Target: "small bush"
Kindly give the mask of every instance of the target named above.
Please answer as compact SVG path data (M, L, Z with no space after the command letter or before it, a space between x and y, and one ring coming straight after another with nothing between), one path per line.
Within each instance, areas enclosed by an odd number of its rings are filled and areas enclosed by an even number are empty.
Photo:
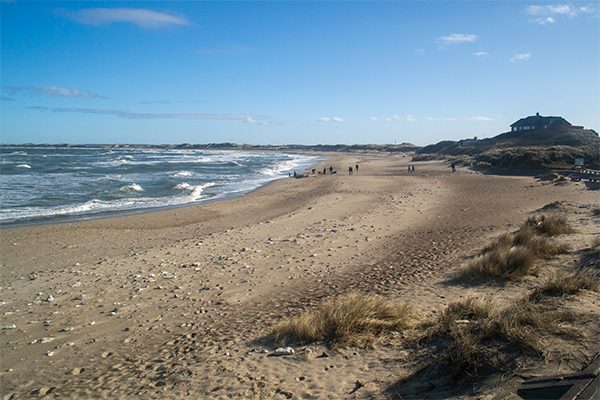
M322 340L333 345L367 346L376 343L384 337L386 333L393 331L400 331L412 326L419 321L417 313L408 304L391 302L380 296L355 293L350 293L335 299L326 301L315 310L303 312L299 315L286 319L275 326L273 332L276 341L281 343L290 342L301 342L308 343Z
M584 269L572 274L567 274L563 272L559 272L547 280L530 295L530 299L536 301L540 300L543 296L558 296L573 295L578 293L582 290L589 290L598 291L600 286L599 284L600 278L597 272L590 269Z
M549 236L553 236L574 232L564 216L556 215L537 215L535 216L529 217L524 226L524 228L529 228L534 229L536 233Z

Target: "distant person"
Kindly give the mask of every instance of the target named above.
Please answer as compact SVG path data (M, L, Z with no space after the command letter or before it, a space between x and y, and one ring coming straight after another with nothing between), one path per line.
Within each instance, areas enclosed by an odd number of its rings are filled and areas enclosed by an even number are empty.
M411 171L411 167L412 166L408 165L408 170L409 174Z
M415 171L415 167L416 166L412 165L412 170L413 174Z
M452 163L451 166L452 172L454 173L456 172L456 168L454 163Z
M288 172L288 177L291 177L291 171Z
M312 174L315 175L316 171L316 170L314 167L312 170Z
M353 167L351 166L349 166L349 171L348 169L349 175L353 175Z
M323 175L326 175L326 170L327 170L325 166L323 169Z
M296 177L297 177L297 175L296 171L294 171L293 176Z
M359 169L359 165L357 163L355 166L355 170L357 173Z
M333 167L331 165L329 168L330 173L334 172L333 171Z

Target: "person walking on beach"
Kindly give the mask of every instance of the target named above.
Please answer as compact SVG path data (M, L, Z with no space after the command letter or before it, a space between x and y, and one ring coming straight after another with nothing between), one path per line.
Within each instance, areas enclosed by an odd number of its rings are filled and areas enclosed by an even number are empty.
M359 166L357 163L355 166L355 170L358 174Z
M349 175L353 175L353 167L351 166L349 166Z
M452 163L451 166L452 172L454 173L456 172L456 168L454 163Z
M324 167L323 170L323 175L326 175L326 167Z
M329 169L330 173L334 172L333 171L333 166L330 166Z
M408 170L409 174L411 171L411 167L412 166L408 165Z
M412 170L413 174L415 171L415 167L416 166L412 165Z

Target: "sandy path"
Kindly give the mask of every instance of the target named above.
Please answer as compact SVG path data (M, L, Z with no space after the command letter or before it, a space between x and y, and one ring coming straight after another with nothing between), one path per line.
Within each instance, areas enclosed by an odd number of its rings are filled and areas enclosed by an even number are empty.
M346 349L324 358L315 358L316 352L293 358L268 358L262 349L274 346L263 339L272 324L281 317L318 303L322 298L352 290L378 293L412 300L417 308L429 313L441 310L450 300L463 295L459 288L449 288L442 283L448 273L491 236L520 223L534 210L554 200L598 202L578 184L561 187L543 185L530 178L484 176L465 171L450 175L447 166L437 163L417 163L417 174L405 173L406 158L365 155L332 160L341 172L351 163L361 162L359 175L337 175L279 181L242 198L200 206L121 218L1 230L2 269L0 299L7 303L2 306L2 327L15 323L16 329L2 330L2 394L68 397L152 397L247 398L259 392L261 387L279 390L279 397L316 398L346 398L356 382L393 382L401 371L401 355L388 353L386 348L371 351Z

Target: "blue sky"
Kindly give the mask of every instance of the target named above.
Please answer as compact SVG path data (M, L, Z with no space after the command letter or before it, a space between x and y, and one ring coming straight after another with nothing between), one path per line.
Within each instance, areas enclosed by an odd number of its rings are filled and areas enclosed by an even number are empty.
M539 112L543 115L561 115L571 122L597 130L600 126L600 28L598 2L462 2L458 1L336 2L74 2L32 2L1 1L1 143L185 143L230 142L259 144L374 143L409 142L422 145L448 139L496 136L517 119Z

